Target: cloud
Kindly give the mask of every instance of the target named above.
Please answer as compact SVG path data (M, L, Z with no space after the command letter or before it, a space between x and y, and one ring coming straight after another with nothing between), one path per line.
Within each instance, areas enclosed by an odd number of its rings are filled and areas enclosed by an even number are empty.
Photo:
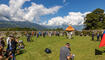
M68 25L83 25L84 23L84 18L86 15L87 14L91 12L80 13L82 12L69 12L67 16L61 17L60 16L56 17L55 17L51 19L47 22L44 22L43 25L51 26L55 26Z
M63 3L67 2L65 1L67 0L63 0Z
M29 0L10 0L9 3L9 5L4 4L0 4L0 20L6 20L19 21L28 21L33 22L33 20L37 20L36 21L40 20L40 16L51 14L55 14L61 7L62 6L55 6L50 8L46 8L46 7L40 4L41 5L32 2L31 6L23 8L22 9L23 4L27 1L31 1Z
M29 19L32 20L35 18L37 20L39 20L40 16L46 15L49 14L53 14L57 12L61 7L60 6L56 6L51 8L46 8L42 5L38 5L34 3L31 4L33 5L28 8L25 9L29 12L26 14L25 13L24 19L27 20Z
M41 4L37 4L32 2L31 5L31 6L23 8L22 7L25 2L29 1L31 0L10 0L9 3L9 5L4 4L0 4L0 20L6 20L11 21L9 20L16 21L27 21L31 22L36 21L34 22L38 23L42 25L50 26L54 26L69 25L67 24L72 25L83 25L84 21L84 17L87 16L85 15L91 12L80 13L82 12L69 12L67 16L61 17L60 16L51 18L51 19L47 21L49 22L46 21L42 23L39 23L40 19L40 17L45 15L54 14L59 11L60 8L63 8L60 6L55 6L50 8L46 8L45 6ZM66 0L63 0L63 2L66 2Z

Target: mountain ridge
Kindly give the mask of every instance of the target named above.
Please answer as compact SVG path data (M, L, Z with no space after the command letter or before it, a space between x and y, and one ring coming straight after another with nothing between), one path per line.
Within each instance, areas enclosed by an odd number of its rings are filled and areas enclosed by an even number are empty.
M24 28L34 28L38 30L43 30L47 28L43 26L35 23L33 23L26 21L10 21L0 20L0 28L13 28L17 27Z

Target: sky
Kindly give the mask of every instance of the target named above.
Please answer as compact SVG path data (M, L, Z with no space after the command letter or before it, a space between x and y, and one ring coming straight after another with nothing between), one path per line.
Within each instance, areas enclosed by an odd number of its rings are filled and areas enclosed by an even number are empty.
M101 8L101 9L105 10L105 0L0 0L0 20L15 21L28 21L34 23L41 24L39 25L54 26L70 25L83 25L84 23L84 18L86 15L86 14L90 13L97 8Z

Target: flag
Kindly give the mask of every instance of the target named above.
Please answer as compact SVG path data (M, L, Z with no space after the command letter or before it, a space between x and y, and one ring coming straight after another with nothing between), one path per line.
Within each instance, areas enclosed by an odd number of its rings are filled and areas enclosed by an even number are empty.
M100 43L99 48L103 47L104 45L105 47L105 30L103 33L102 39Z

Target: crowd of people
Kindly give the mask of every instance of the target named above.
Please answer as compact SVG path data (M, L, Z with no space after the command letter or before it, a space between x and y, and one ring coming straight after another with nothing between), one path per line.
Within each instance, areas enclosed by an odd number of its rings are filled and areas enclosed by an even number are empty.
M73 34L72 32L65 32L53 31L50 32L46 31L42 32L38 31L40 32L35 32L27 33L26 31L25 35L27 38L27 42L28 42L32 41L30 40L32 35L33 36L36 36L36 38L39 38L40 36L45 38L47 36L51 37L54 36L59 36L57 37L61 36L65 36L69 39L71 39Z
M15 37L12 35L8 36L6 40L4 37L0 37L0 60L15 60L16 58L15 59L16 52L18 54L20 52L18 52L21 47L19 43L21 41L17 40L19 39L19 37ZM17 49L18 47L18 51ZM5 49L5 47L6 47L6 48Z
M31 34L38 37L41 36L45 37L46 35L50 37L55 35L56 36L64 35L64 32L53 31L47 32L49 31L43 31L45 32L38 31L40 32L32 32Z
M17 37L13 35L8 35L10 36L3 38L5 37L0 37L0 60L4 60L2 59L9 60L16 60L15 56L17 56L15 55L19 53L19 51L17 51L21 48L24 48L25 45L24 44L22 40L20 42L19 37ZM64 32L52 31L50 32L46 31L42 32L38 31L40 32L23 32L25 33L20 35L24 35L27 39L26 38L27 42L30 42L32 37L34 37L39 38L40 36L44 38L47 36L51 37L54 36L59 36L57 37L61 36L64 36L68 38L69 39L73 38L72 37L73 32ZM68 43L66 43L65 46L60 49L60 60L64 60L71 59L73 60L75 55L71 54L70 51L71 51L70 44ZM94 33L90 34L92 35L92 40L94 40L94 39L95 34ZM98 34L97 35L97 40L99 40L100 35L102 38L102 35ZM22 45L19 43L23 43ZM16 35L18 35L17 33ZM80 35L81 37L81 34Z
M44 32L39 32L41 31L37 32L29 32L31 33L26 32L25 35L27 38L27 42L30 42L31 40L32 35L33 36L37 38L42 37L46 38L44 37L48 36L50 37L53 36L58 36L62 35L63 37L64 33L63 31L60 35L60 32L46 32L48 31Z
M12 35L5 36L7 37L0 36L0 60L16 60L16 57L15 56L19 53L19 49L24 48L25 45L24 45L23 41L21 40L20 42L19 38L21 37L18 37L14 36L14 34L10 34ZM29 32L28 34L28 32L24 34L23 35L27 37L27 42L30 42L31 40L32 35L33 36L37 36L35 37L38 38L41 36L44 38L47 36L51 37L52 36L59 36L57 37L61 36L63 36L67 35L65 36L69 35L70 35L70 37L68 36L68 38L72 38L71 37L71 33L59 32L49 32L45 31L47 32ZM23 43L23 44L21 44L19 43ZM17 35L19 34L15 34L16 35ZM21 35L22 35L22 34L21 33Z
M15 59L16 54L20 53L19 52L19 49L23 48L24 50L24 46L25 46L22 40L19 40L19 37L17 37L13 35L10 35L7 37L8 36L4 37L0 36L0 60L5 60L3 59L8 60L15 60L16 58ZM25 32L24 34L20 34L26 36L27 38L27 42L30 42L31 41L31 37L33 36L37 38L41 37L40 36L44 38L47 36L51 37L52 36L59 36L57 37L62 36L64 36L68 38L69 39L73 38L72 37L73 32L64 32L52 31L50 32L46 31L42 32L38 31L40 32ZM65 59L63 60L72 59L72 60L75 58L73 57L74 55L70 53L71 49L70 48L70 44L68 43L66 44L65 45L65 46L60 49L60 60ZM97 37L97 41L99 41L101 37L101 40L103 35L104 34L97 33L96 35L94 32L90 35L92 35L92 40L96 39L94 38ZM81 37L83 35L84 36L86 35L80 34ZM23 44L20 44L21 43Z

